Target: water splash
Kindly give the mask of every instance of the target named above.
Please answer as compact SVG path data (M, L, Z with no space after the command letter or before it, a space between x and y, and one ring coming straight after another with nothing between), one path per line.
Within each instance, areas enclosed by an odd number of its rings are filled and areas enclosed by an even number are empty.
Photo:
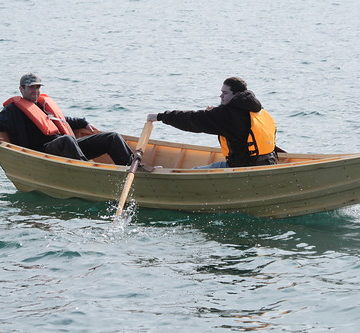
M113 221L113 225L124 232L127 227L132 221L135 216L136 216L137 208L136 201L134 200L130 200L130 201L127 205L127 206L124 210L121 215L115 217Z

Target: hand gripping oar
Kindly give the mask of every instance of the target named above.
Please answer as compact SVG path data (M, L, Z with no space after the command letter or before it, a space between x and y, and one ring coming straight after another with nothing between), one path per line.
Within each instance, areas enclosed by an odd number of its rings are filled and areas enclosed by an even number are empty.
M153 128L153 122L147 121L144 126L140 137L137 144L134 158L128 171L128 173L119 201L117 209L115 216L116 217L122 214L125 203L132 185L134 179L135 173L141 161Z

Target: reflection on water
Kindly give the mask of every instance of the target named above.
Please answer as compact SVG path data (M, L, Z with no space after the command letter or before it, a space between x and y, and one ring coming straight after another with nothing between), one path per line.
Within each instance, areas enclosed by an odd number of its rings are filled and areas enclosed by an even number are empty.
M44 313L48 316L63 310L62 319L71 318L78 305L79 290L84 303L92 305L92 311L80 306L79 311L93 314L101 308L115 307L122 308L122 316L129 319L134 316L134 308L140 307L143 317L175 315L212 320L212 327L228 330L254 331L276 329L283 322L293 322L292 326L304 331L309 325L301 320L305 312L326 312L326 302L321 300L335 299L338 294L350 298L358 289L355 267L357 262L360 234L359 205L336 211L280 220L248 217L240 214L199 214L140 208L130 204L132 219L124 224L113 223L116 203L94 203L76 199L58 200L41 194L17 192L1 195L0 207L4 208L2 228L7 228L6 237L0 243L7 288L16 290L20 297L37 301L13 300L12 307L8 307L7 314L16 313L15 319L24 320L24 314L15 309L21 308L34 316ZM325 329L331 326L331 321L316 325ZM355 310L350 309L348 313L354 317ZM124 289L130 292L118 292Z
M36 192L27 193L19 192L4 194L0 196L0 210L3 210L1 219L3 223L3 228L17 228L20 230L23 228L35 228L47 232L45 237L52 239L56 239L59 235L69 241L78 242L101 242L109 243L123 240L131 236L136 228L128 228L129 223L136 212L136 207L132 204L127 208L128 214L126 220L113 222L116 208L115 202L91 202L78 199L70 199L66 200L53 198Z
M0 200L2 207L6 206L6 211L10 210L22 217L37 215L45 220L52 218L57 218L61 220L67 220L76 218L95 219L108 218L111 214L111 210L115 208L113 204L101 202L91 202L78 199L72 199L66 200L53 198L43 194L35 192L27 193L17 191L14 193L1 195Z
M159 226L180 223L189 227L197 229L203 233L207 239L211 240L241 249L249 249L257 246L281 249L285 251L304 252L317 254L329 251L349 251L358 249L360 245L360 223L358 218L360 210L360 205L329 212L325 212L298 217L283 219L270 219L250 217L235 213L225 214L193 214L145 209L138 210L137 223L154 225Z
M240 250L250 249L259 246L279 249L296 253L320 254L329 251L349 251L360 247L360 223L358 218L360 211L360 205L353 206L333 211L283 219L269 219L252 217L236 213L220 214L216 213L210 214L193 213L139 208L133 202L127 208L126 220L114 224L121 230L128 226L161 227L181 226L199 230L206 239L231 246ZM116 202L91 202L78 199L71 199L65 200L55 199L39 193L27 193L18 192L11 194L3 194L0 199L1 207L6 208L2 219L14 223L21 223L44 229L52 228L52 221L72 221L78 219L84 221L89 220L90 226L95 227L112 224L116 208Z

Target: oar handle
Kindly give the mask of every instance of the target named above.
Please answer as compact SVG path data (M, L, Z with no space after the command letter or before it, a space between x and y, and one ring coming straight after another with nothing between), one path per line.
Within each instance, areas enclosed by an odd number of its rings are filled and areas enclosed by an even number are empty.
M143 152L144 152L148 143L153 127L153 122L149 121L147 121L144 126L140 136L138 142L136 146L136 150L140 150Z

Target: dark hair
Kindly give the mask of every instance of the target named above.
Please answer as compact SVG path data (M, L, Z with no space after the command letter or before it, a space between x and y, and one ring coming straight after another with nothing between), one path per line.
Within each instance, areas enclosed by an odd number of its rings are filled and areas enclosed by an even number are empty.
M245 91L247 88L247 83L242 79L238 77L229 77L222 83L225 85L229 86L232 92L235 94L235 93Z

